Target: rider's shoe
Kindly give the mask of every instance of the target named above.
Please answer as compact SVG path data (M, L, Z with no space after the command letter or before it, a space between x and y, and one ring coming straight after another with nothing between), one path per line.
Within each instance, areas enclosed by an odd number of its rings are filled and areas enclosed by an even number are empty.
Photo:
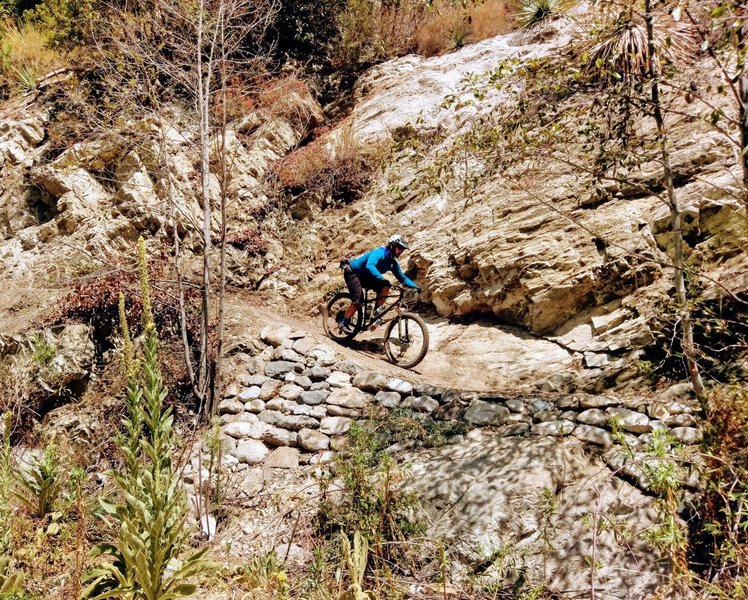
M344 324L340 323L340 328L343 333L348 334L352 334L355 330L355 328L353 324L349 322L350 323Z

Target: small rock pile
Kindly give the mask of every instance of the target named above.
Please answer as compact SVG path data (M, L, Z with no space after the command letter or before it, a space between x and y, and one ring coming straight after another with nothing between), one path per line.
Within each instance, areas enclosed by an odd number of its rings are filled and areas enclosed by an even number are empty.
M396 407L409 409L426 419L467 422L473 428L491 428L491 434L498 436L573 436L585 443L602 448L602 457L610 467L631 477L642 487L648 487L636 465L643 456L642 451L657 429L669 430L674 438L685 444L697 444L702 438L698 417L699 406L690 395L688 384L675 385L649 400L625 401L612 394L597 395L577 394L554 398L489 396L430 385L412 384L400 378L363 370L353 362L337 359L332 348L319 344L302 332L285 328L263 330L256 355L243 354L238 357L247 369L227 389L219 406L224 465L233 471L241 471L253 465L281 468L291 468L330 461L333 450L342 446L353 419L372 418ZM623 451L622 442L626 444L630 452ZM186 479L194 475L188 468Z

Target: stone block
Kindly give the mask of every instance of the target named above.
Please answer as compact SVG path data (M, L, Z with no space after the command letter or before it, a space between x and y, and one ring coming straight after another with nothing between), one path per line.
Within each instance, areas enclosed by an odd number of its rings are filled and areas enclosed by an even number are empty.
M302 428L298 431L297 441L300 447L306 450L315 452L327 450L330 444L330 438L326 435L315 430Z
M251 465L262 463L268 455L269 451L267 447L261 441L255 440L246 440L239 442L233 455L238 459L240 463Z
M465 414L465 420L474 425L482 426L491 425L502 425L509 414L509 410L504 406L479 400L470 405Z

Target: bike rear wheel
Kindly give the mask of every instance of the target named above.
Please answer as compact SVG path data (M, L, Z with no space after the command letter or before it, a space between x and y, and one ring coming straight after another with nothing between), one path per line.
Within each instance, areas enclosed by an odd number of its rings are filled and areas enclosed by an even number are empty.
M403 368L412 368L422 361L428 351L429 341L429 334L426 324L419 315L411 313L405 313L394 318L388 325L384 335L384 346L386 355L389 361Z
M323 327L325 332L329 337L338 342L343 342L351 340L360 332L363 321L363 311L360 306L351 319L351 323L353 327L352 331L347 333L341 329L340 322L351 303L352 299L350 294L344 293L339 293L334 295L326 305L323 311Z

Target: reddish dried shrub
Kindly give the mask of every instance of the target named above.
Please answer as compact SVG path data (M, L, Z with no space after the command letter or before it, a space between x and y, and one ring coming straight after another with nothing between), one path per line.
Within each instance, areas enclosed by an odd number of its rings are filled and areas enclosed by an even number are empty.
M227 234L226 239L227 244L244 251L251 256L264 256L268 250L268 244L263 238L260 231L255 228L246 228Z
M96 349L99 356L112 346L112 337L119 335L119 294L124 293L128 321L134 335L139 335L142 304L137 269L134 265L116 264L114 269L86 277L74 284L71 290L61 301L49 319L52 324L71 321L88 323L93 329ZM152 300L154 316L161 337L165 339L181 337L179 309L176 293L158 285L171 266L164 255L149 261L149 277L152 283ZM199 292L194 288L188 288L186 295L188 326L188 335L198 331L197 307Z
M319 136L308 144L292 152L275 163L271 171L281 194L296 196L305 193L311 193L319 195L324 202L330 199L332 203L347 204L362 196L371 180L372 174L384 158L379 148L365 152L353 141L349 131L340 136L334 146Z

